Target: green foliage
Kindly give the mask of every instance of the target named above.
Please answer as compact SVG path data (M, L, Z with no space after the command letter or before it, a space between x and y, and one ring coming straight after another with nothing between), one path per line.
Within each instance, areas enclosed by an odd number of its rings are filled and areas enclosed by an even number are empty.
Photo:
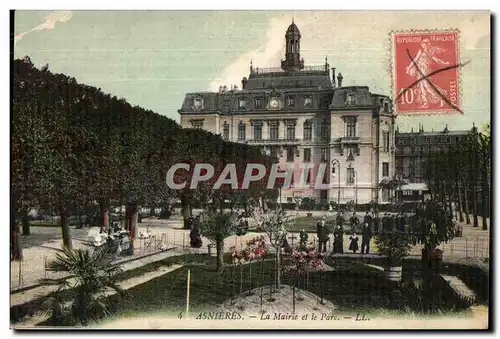
M425 244L426 249L435 249L440 243L449 241L456 235L456 225L440 203L433 201L427 201L427 202L417 207L415 216L417 225L417 230L416 234L418 237L417 242Z
M389 232L378 234L375 238L375 243L377 247L379 254L386 256L386 260L388 265L393 266L399 266L408 255L411 249L414 240L414 236L406 233L398 232Z
M109 306L106 301L106 292L113 290L120 296L125 296L125 291L121 289L117 283L116 278L121 271L120 267L112 265L112 257L103 250L76 249L71 251L66 249L63 253L57 253L55 259L47 264L47 271L61 274L65 276L57 279L41 279L40 284L47 286L57 286L56 293L48 295L43 302L40 312L51 316L51 322L55 325L71 325L78 324L87 325L89 321L97 319L104 315L109 314ZM70 302L64 301L64 299L71 300ZM61 297L64 293L65 298Z
M230 212L213 212L207 211L202 215L201 220L200 228L199 230L201 235L207 238L211 241L216 242L222 241L226 238L236 233L237 225L237 218L235 214Z
M300 206L301 209L311 211L315 208L316 204L316 200L313 198L309 197L306 197L302 198Z

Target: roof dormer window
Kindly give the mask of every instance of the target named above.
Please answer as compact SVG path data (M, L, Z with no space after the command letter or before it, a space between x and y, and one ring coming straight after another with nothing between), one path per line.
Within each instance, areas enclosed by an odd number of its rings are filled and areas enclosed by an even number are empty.
M348 93L346 97L346 101L345 104L348 105L353 105L354 103L354 98L353 94L349 93Z
M195 110L199 110L203 109L203 98L194 98L193 101L193 107Z
M239 101L238 109L242 110L246 110L247 108L247 102L246 98L240 98Z

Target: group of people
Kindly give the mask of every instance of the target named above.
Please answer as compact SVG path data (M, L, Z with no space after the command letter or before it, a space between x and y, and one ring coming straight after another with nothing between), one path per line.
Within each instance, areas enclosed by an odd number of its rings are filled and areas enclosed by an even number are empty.
M333 231L333 249L332 253L344 254L344 218L341 212L336 216L335 224L337 225ZM363 220L363 226L361 230L361 253L368 254L370 249L370 241L372 237L373 218L369 212L367 212ZM325 215L322 219L318 220L316 227L316 233L318 241L318 251L323 252L327 252L327 243L330 239L330 233L332 233L326 222L326 218ZM353 215L350 219L351 230L352 234L349 239L350 241L349 250L356 254L359 250L359 238L356 232L358 229L360 221L354 212ZM301 245L307 243L308 235L304 228L300 233L300 241Z

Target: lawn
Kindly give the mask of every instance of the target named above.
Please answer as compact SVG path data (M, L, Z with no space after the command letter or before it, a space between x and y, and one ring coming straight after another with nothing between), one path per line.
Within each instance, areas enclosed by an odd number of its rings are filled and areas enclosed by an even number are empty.
M120 280L176 263L184 263L183 267L130 289L126 299L118 300L115 296L111 297L112 306L112 318L142 314L178 314L186 309L186 284L188 269L191 273L190 311L195 312L205 311L240 293L259 286L272 284L275 277L274 264L272 260L257 262L240 267L226 266L222 272L215 271L215 258L207 255L190 255L176 257L142 267L132 272L123 273ZM447 289L437 282L432 282L427 292L413 285L413 281L420 279L413 274L419 269L419 260L406 260L403 266L403 282L398 284L384 279L379 270L365 264L382 265L378 258L367 259L357 258L328 258L326 262L334 271L310 274L307 290L332 302L336 305L340 313L364 312L371 315L434 314L441 312L462 311L468 306L459 302ZM479 296L478 302L488 304L488 278L480 268L459 264L445 266L443 273L459 275L471 279L474 289ZM295 283L297 279L283 273L282 283L288 285ZM306 280L302 278L298 283L300 288L304 288ZM242 277L240 286L240 273Z
M432 296L412 285L413 272L408 269L404 276L404 282L400 284L388 281L382 277L379 270L365 265L362 261L344 259L329 263L336 270L327 272L310 274L308 290L333 302L341 312L364 312L372 314L402 314L410 312L418 314L463 310L448 293L433 282L430 291ZM266 284L270 284L274 279L274 261L266 261L262 267L260 263L252 263L252 276L250 277L249 265L244 265L242 272L243 281L240 287L240 268L227 267L221 272L216 272L213 268L212 258L207 257L205 265L189 264L177 270L129 290L130 296L126 302L117 305L116 316L146 313L150 314L159 313L177 314L185 309L187 271L191 270L191 286L190 309L194 312L207 310L240 293L240 288L244 291ZM291 285L295 281L293 277L284 274L281 283ZM304 285L304 279L299 282L301 289ZM427 299L432 299L429 306L425 304ZM258 274L263 269L263 274Z

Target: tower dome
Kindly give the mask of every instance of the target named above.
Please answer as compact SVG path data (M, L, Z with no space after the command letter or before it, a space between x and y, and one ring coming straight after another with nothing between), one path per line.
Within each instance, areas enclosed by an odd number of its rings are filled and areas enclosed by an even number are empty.
M286 71L295 71L300 70L304 68L303 61L300 57L300 43L301 37L300 32L296 24L292 21L286 32L285 38L286 44L285 56L285 60L282 60L282 69Z
M292 22L288 28L286 32L286 35L299 35L300 37L300 32L296 24L292 21Z

